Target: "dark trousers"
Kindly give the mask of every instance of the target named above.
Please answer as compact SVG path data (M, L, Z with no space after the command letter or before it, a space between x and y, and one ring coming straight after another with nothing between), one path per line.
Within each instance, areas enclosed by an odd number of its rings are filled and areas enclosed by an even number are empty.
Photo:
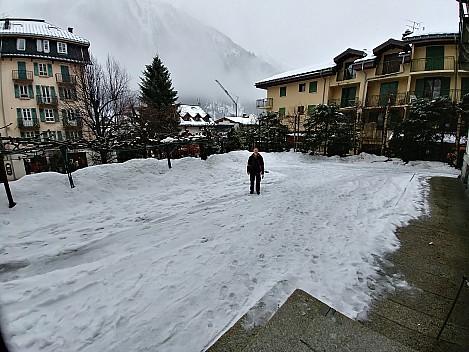
M256 183L256 193L260 193L260 185L261 177L260 173L250 173L250 192L253 193L254 191L254 180Z

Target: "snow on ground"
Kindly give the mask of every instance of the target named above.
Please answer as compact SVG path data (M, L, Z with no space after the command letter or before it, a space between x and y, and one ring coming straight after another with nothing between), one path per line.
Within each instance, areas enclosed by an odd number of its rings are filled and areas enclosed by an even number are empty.
M0 299L3 331L13 351L202 351L264 296L269 297L271 306L281 304L295 288L301 288L353 319L365 313L373 295L383 284L378 278L379 257L400 247L393 230L426 212L425 196L428 190L427 178L434 175L457 176L457 171L440 163L418 162L406 165L399 161L363 154L345 159L316 157L295 153L263 153L267 170L260 195L248 195L248 178L244 170L249 152L241 151L222 155L213 155L206 161L188 158L173 161L173 168L168 170L166 160L134 160L122 164L102 165L79 170L73 174L76 188L70 189L66 175L46 173L27 176L10 184L17 206L9 210L5 196L0 197ZM390 286L402 284L398 278L390 278L384 284Z

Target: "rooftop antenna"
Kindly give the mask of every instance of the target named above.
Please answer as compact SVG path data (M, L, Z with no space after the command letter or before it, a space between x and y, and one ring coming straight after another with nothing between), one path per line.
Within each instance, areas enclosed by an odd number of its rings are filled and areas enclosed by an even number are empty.
M405 20L411 24L408 24L405 26L409 28L407 29L406 29L402 36L404 38L409 35L414 33L416 30L420 30L420 28L422 24L422 22L419 22L411 20ZM422 26L422 30L425 30L425 27Z

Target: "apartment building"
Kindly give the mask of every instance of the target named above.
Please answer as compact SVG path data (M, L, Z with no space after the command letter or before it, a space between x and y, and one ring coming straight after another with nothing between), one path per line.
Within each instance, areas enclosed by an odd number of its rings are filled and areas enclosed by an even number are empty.
M405 117L410 103L419 98L433 99L437 97L448 97L458 102L464 94L469 93L469 71L460 68L458 57L460 42L458 33L433 33L431 34L412 34L404 36L401 40L389 39L374 48L371 53L349 48L335 57L329 65L315 66L300 70L283 73L255 83L256 87L266 90L266 98L259 99L256 104L257 108L277 113L288 121L295 117L299 123L299 133L303 130L304 119L316 104L337 104L342 111L356 114L359 143L358 152L381 153L383 144L388 141L393 131L388 126Z
M62 29L43 20L5 18L0 20L0 137L15 137L34 138L38 140L69 140L82 137L82 126L78 111L79 98L77 92L77 73L80 67L90 62L89 48L90 44L87 40L73 33L73 28ZM53 155L15 155L6 157L5 163L8 167L8 178L12 180L20 178L26 173L54 170ZM86 163L86 155L77 153L75 162Z

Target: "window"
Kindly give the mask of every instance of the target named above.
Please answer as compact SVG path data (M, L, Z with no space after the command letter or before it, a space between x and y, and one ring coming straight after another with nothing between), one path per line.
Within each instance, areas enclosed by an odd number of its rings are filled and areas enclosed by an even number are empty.
M45 139L47 138L51 140L57 140L57 136L56 131L52 131L48 130L49 131L45 131L44 130L43 135Z
M20 85L19 88L19 96L22 98L29 98L28 86L24 85Z
M21 111L23 123L24 126L33 126L33 122L32 113L30 108L22 108Z
M57 50L59 54L67 54L67 44L62 42L57 42Z
M415 95L419 98L423 98L434 99L440 97L446 97L450 96L450 77L429 77L422 79L417 79L416 82Z
M307 113L310 117L314 111L315 107L315 105L308 105L307 109Z
M279 108L278 114L279 116L279 118L284 118L285 116L285 107L281 107L283 108Z
M297 110L299 115L303 115L305 110L304 107L305 106L298 106L298 109Z
M309 83L309 93L313 93L317 92L317 81L313 81Z
M299 90L297 91L301 92L305 92L306 88L306 84L304 83L300 83L299 86Z
M356 101L356 87L347 87L342 89L342 93L340 105L341 108L348 107L352 107L355 105Z
M38 52L42 52L43 50L43 44L41 39L37 39L36 43L37 49Z
M38 68L39 76L48 76L47 65L44 63L38 63Z
M22 133L25 138L35 138L37 136L37 132L33 131L26 131L22 132Z
M430 70L442 70L445 68L444 61L444 46L430 46L426 47L426 53L425 70L429 71Z
M70 88L63 88L62 93L63 91L63 99L66 100L76 100L76 91L74 89Z
M26 42L24 38L18 38L17 41L17 50L21 51L25 51L26 49Z
M280 97L286 96L286 92L287 88L285 85L284 87L280 87Z
M43 49L44 53L49 53L50 51L50 49L49 40L43 40Z
M68 140L77 139L81 139L82 137L82 132L80 131L67 131L66 133L66 137Z
M45 122L47 122L51 123L55 122L54 113L52 109L44 109Z
M345 64L344 76L344 80L355 79L356 77L356 72L353 68L353 62Z
M41 90L42 100L43 103L50 103L52 102L51 97L50 90L49 86L41 86Z

